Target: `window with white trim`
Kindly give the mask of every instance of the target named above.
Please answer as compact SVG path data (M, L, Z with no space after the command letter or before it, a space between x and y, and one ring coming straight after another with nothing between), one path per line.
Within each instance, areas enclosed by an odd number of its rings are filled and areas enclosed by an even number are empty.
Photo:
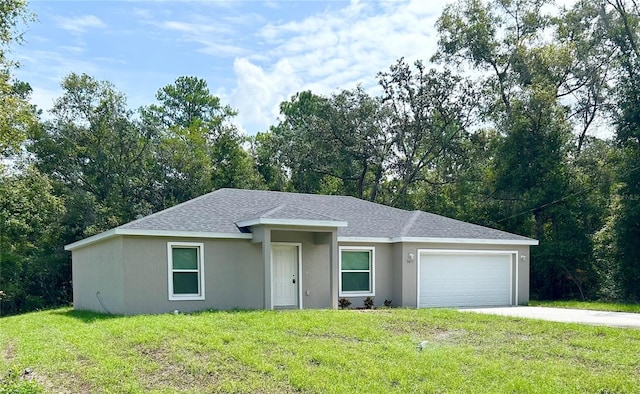
M375 280L374 271L375 251L374 247L340 247L340 256L339 260L340 272L339 278L340 296L373 296L375 292L374 287Z
M204 243L182 242L167 242L168 262L168 288L169 300L204 300L204 280L203 263Z

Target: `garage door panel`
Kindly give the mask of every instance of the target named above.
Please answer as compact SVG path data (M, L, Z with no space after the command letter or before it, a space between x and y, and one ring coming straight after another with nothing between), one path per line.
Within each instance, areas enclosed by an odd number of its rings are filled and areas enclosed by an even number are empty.
M511 254L465 253L430 253L421 253L420 260L419 285L419 307L426 307L491 306L502 306L511 304Z

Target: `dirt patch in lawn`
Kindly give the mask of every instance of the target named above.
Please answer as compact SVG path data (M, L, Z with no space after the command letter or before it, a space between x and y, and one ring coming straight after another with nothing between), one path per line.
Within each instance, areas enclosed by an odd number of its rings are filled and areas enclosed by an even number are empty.
M413 322L407 321L400 324L398 322L386 324L383 328L388 331L396 335L409 335L414 340L420 342L425 340L441 344L455 344L463 342L468 335L466 331L462 329L449 329L431 326L420 322Z
M179 360L175 358L171 351L164 348L145 348L139 347L138 352L149 361L139 366L145 372L138 375L144 377L144 381L140 382L143 387L148 391L155 390L165 390L167 389L176 390L194 389L198 387L207 387L211 385L215 385L216 381L211 376L207 376L191 371Z
M433 341L437 343L445 343L449 344L458 343L462 342L467 335L466 331L462 329L457 330L452 330L440 328L435 328L431 333Z
M247 387L247 392L258 393L279 392L283 393L296 392L293 388L284 384L274 384L271 377L257 371L235 359L218 351L196 350L182 350L177 352L163 348L150 349L146 348L138 348L139 353L151 363L140 367L146 370L138 376L145 376L145 380L141 384L146 391L159 390L166 390L177 391L188 390L212 392L226 392L225 388L230 385L238 387Z
M16 351L14 342L10 341L6 344L6 345L2 350L2 357L4 361L9 362L15 358Z
M55 377L55 382L47 377L40 374L36 371L33 372L34 379L45 388L45 392L52 392L64 394L73 394L71 393L87 394L96 392L96 388L92 384L73 374L62 372Z

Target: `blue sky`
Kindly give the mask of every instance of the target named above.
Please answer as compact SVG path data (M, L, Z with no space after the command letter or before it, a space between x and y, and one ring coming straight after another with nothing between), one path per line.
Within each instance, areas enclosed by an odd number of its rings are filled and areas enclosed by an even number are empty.
M353 88L359 83L375 94L377 88L376 73L386 69L400 57L428 60L435 50L437 40L434 24L446 1L371 1L58 1L31 0L29 7L39 19L26 28L24 45L14 48L12 56L22 64L15 74L18 79L29 82L34 90L32 101L45 111L61 93L59 85L63 77L71 72L86 73L98 79L110 81L128 97L130 108L154 103L156 91L184 74L205 78L211 91L240 112L234 123L250 134L265 130L277 121L279 103L299 91L309 89L320 94L329 94L343 88Z

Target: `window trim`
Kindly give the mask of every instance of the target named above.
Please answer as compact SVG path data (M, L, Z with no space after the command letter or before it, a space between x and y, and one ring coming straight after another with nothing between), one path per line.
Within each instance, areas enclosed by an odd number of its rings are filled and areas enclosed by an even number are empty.
M204 251L204 243L192 242L167 242L168 282L168 297L169 301L180 301L201 300L205 299ZM173 289L173 272L192 272L194 271L174 270L173 267L173 247L181 247L196 248L198 257L198 274L199 294L174 294Z
M375 246L339 246L338 271L338 279L339 297L345 297L370 296L375 296ZM370 272L370 292L354 291L342 291L342 272ZM342 251L369 251L370 255L370 268L368 271L362 270L342 270Z

